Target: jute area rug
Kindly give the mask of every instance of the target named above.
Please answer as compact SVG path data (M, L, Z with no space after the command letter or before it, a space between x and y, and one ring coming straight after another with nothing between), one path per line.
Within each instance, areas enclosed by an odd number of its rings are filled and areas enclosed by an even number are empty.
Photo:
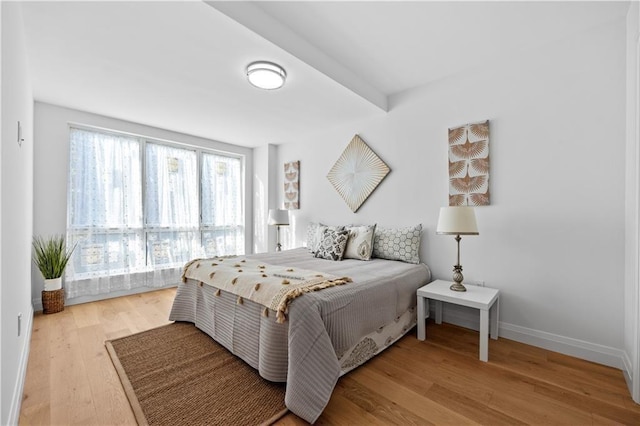
M174 323L161 327L104 343L117 371L138 423L144 425L249 425L270 424L287 413L284 403L285 386L263 380L256 371L190 323Z

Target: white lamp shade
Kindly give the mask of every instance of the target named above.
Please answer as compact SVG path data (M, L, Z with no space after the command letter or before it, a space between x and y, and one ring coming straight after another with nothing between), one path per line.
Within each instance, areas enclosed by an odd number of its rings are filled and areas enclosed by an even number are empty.
M250 83L254 86L262 89L271 90L277 89L283 86L286 79L286 71L278 65L273 63L262 61L249 64L247 68L247 77Z
M479 235L474 211L472 207L464 206L456 206L454 207L441 207L437 227L436 234L455 235Z
M271 209L270 208L268 218L268 225L289 225L289 210Z

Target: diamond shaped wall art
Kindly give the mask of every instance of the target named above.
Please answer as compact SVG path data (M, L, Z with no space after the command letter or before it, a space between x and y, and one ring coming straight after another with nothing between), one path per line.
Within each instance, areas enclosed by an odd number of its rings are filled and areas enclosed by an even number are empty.
M358 135L355 135L340 157L332 167L327 176L328 179L353 212L355 213L390 171L389 167L380 159Z

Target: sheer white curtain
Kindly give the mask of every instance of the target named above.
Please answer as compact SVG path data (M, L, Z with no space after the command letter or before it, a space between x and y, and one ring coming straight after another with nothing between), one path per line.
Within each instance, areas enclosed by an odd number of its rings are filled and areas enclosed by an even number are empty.
M68 244L77 246L66 271L66 289L68 297L95 294L131 288L134 276L129 274L145 270L144 253L141 249L144 245L141 196L142 192L140 143L136 139L118 135L98 133L81 129L70 129L70 168L68 188Z
M242 200L242 163L239 158L203 153L202 162L201 188L202 194L202 242L206 256L213 256L244 253L244 229L243 224L244 218Z
M195 257L201 257L199 229L199 218L197 156L195 151L156 144L146 143L146 193L145 197L147 238L147 254L150 264L156 266L171 266L180 267L189 260Z
M67 269L65 286L69 298L131 289L138 287L159 287L179 282L183 264L196 257L244 254L243 168L242 159L147 141L136 137L76 128L70 131L70 164L68 194L68 243L77 246Z

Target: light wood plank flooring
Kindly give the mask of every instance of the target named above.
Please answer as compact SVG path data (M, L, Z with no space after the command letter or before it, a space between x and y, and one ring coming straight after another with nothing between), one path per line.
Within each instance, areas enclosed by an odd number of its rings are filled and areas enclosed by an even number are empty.
M619 424L640 425L640 407L630 399L621 371L501 338L497 341L490 340L489 364L478 361L478 336L476 332L445 324L439 326L429 321L427 327L428 340L420 343L412 332L374 359L340 379L329 404L317 423L343 425L366 424L484 424L488 425L547 424ZM117 376L104 347L104 341L166 324L175 290L171 289L67 307L63 312L50 315L37 314L34 321L29 361L19 424L67 425L71 424L94 425L136 424ZM278 423L285 426L307 424L291 412Z

